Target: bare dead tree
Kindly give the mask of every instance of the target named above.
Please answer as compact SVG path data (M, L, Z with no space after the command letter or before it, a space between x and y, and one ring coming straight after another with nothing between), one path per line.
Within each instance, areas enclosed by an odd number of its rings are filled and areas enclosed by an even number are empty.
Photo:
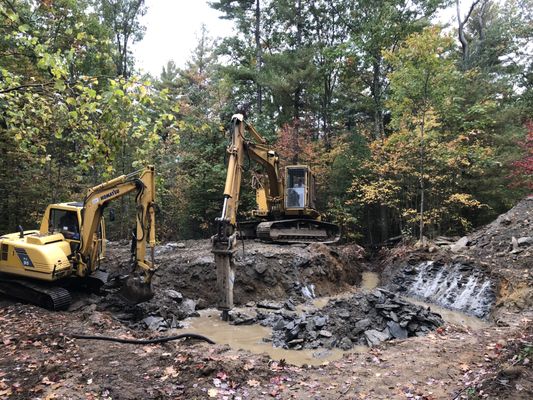
M466 68L468 64L469 50L469 43L466 37L465 32L465 26L477 5L481 3L483 8L488 1L489 0L474 0L464 18L461 17L460 4L460 0L455 0L457 16L458 26L458 35L462 48L462 53L463 67Z

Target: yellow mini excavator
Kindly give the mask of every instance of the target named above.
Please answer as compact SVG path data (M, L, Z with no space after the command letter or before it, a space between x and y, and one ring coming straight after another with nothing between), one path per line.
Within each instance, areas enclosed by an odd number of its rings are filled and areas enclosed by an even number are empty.
M54 204L48 206L43 216L39 230L24 231L19 225L19 232L0 236L0 292L54 310L67 309L71 300L69 291L65 288L74 278L91 286L102 286L106 274L99 270L100 264L105 254L105 228L103 216L104 208L111 202L131 192L136 192L137 209L135 243L132 243L132 274L125 283L122 292L125 297L133 302L145 301L152 297L151 279L155 269L154 257L155 237L155 190L154 167L150 166L142 170L118 177L89 189L83 201ZM150 248L150 260L146 259L147 244Z
M246 238L258 238L264 241L279 243L334 243L340 239L340 231L337 225L321 221L320 213L315 208L316 189L314 175L307 165L293 165L285 167L284 175L281 174L278 154L241 114L235 114L231 121L231 141L227 148L228 164L224 193L222 213L216 220L217 232L212 239L217 271L217 284L220 295L219 307L223 312L223 319L227 315L227 311L233 307L233 289L234 273L232 257L237 237ZM246 159L255 161L263 167L267 177L254 175L253 184L256 191L257 209L247 213L252 218L245 221L237 221L242 175Z

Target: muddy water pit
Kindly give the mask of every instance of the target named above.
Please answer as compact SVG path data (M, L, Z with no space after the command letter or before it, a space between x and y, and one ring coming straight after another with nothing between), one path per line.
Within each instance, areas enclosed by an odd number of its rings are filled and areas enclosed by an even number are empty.
M256 353L265 353L274 359L284 359L290 363L315 365L340 358L345 352L366 352L366 345L375 345L385 340L424 335L447 322L477 329L484 325L475 317L470 318L459 311L451 311L418 301L414 304L397 294L420 296L417 291L427 292L426 288L451 287L442 298L455 305L476 303L485 306L491 304L474 297L483 288L485 294L490 292L483 276L475 273L476 269L454 266L442 273L430 263L419 266L392 266L395 276L393 288L388 278L386 289L376 289L380 282L379 274L365 271L364 252L359 246L334 247L320 245L306 246L280 246L257 243L247 243L245 252L236 256L235 298L238 302L232 324L221 321L217 310L213 308L217 301L213 260L208 241L191 241L179 246L164 246L159 253L160 268L156 273L156 298L132 310L136 317L126 322L130 327L137 329L149 328L156 331L196 332L210 337L218 343ZM117 307L121 317L129 318L122 307Z
M184 328L175 332L198 333L209 337L219 344L226 344L236 350L244 350L258 354L267 354L272 360L279 360L283 359L288 363L299 366L306 365L319 365L342 358L343 354L368 352L369 347L365 345L354 345L350 350L342 350L338 348L295 349L287 349L272 346L273 328L256 324L250 325L234 325L220 320L220 311L214 309L200 310L200 317L190 318L184 321ZM372 272L363 272L360 286L334 296L326 296L314 299L306 304L300 305L296 308L299 315L323 309L329 304L351 298L356 292L367 292L376 288L379 284L379 275ZM487 327L488 323L478 318L457 311L451 310L411 298L403 298L409 302L440 314L447 323L461 325L473 330ZM239 310L247 313L245 308Z
M256 324L252 325L233 325L220 319L220 311L213 309L209 309L200 311L200 317L190 318L184 321L185 328L176 330L176 334L183 333L198 333L207 336L218 344L226 344L236 350L245 350L257 354L268 354L271 359L278 360L284 359L288 363L299 366L306 365L320 365L326 362L340 359L346 352L339 349L291 350L272 346L270 339L272 332L271 328L261 326ZM365 352L369 348L365 346L357 346L350 351L353 352Z

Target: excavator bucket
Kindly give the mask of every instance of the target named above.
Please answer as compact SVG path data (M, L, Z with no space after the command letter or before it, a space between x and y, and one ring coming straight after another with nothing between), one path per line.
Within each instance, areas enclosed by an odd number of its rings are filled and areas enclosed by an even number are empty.
M120 294L124 299L130 303L135 304L141 303L149 300L154 297L154 293L151 286L151 282L147 282L141 277L129 276L123 284L121 289Z

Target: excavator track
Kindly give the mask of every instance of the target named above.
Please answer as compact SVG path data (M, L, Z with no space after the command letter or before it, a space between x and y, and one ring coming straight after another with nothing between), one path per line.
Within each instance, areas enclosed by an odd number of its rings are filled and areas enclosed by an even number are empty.
M66 310L69 306L71 302L71 295L65 288L54 286L48 286L44 284L38 284L27 281L0 277L0 292L1 292L8 296L14 297L32 304L55 311L62 310Z
M340 238L340 234L338 226L334 224L308 219L293 219L286 220L262 222L258 224L256 232L259 239L269 242L282 243L336 243Z

